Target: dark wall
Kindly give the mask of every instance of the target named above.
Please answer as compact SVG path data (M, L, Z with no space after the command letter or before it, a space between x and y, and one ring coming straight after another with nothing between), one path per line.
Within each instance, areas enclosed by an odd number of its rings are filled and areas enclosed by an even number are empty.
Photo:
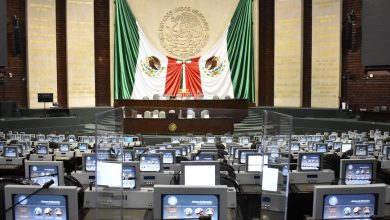
M343 25L347 19L347 13L354 9L356 16L355 24L353 28L352 43L351 49L343 49L342 66L342 73L348 73L348 79L342 81L342 98L351 104L367 108L390 104L390 77L382 76L367 77L362 66L361 55L361 46L362 0L343 1ZM20 107L27 107L27 93L26 84L20 80L26 75L26 56L24 44L20 54L15 55L13 21L13 15L17 15L20 19L22 42L25 43L25 0L7 0L7 29L8 51L8 68L4 71L12 73L12 78L7 77L4 85L0 85L0 101L16 101ZM260 0L260 43L259 70L259 90L258 99L261 106L272 106L274 97L274 0ZM109 32L109 9L107 0L95 0L95 62L96 106L110 106L110 79ZM67 106L66 38L66 27L65 0L57 0L57 52L58 100L61 106ZM311 17L312 0L304 0L304 35L303 58L303 93L302 102L304 107L311 107Z
M5 0L1 0L0 3L0 67L5 66L7 66L7 35L6 16L6 2Z

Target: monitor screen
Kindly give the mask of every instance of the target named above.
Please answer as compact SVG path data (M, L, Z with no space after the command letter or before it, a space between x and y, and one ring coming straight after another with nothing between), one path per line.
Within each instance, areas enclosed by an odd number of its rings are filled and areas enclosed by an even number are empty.
M374 152L375 150L375 143L372 143L368 142L370 143L365 143L367 144L367 148L368 152Z
M60 140L60 136L52 136L52 142L58 143Z
M96 183L98 186L113 187L121 187L122 185L122 177L123 179L122 172L122 165L121 163L117 163L101 161L97 161L96 168Z
M333 150L340 150L342 145L342 142L333 142Z
M131 165L126 165L124 164L122 168L123 176L123 188L131 189L135 189L136 187L136 167Z
M220 165L218 161L184 161L181 163L182 167L181 171L182 171L184 177L182 181L182 184L188 186L212 186L219 185L219 177Z
M6 141L0 141L0 151L3 152L4 148L6 145Z
M253 154L258 153L258 150L254 149L239 149L238 152L239 156L238 157L239 164L245 164L246 162L246 155L249 154Z
M352 143L342 143L341 148L341 152L343 152L343 153L349 150L351 150L352 145L350 144Z
M68 207L68 200L67 196L63 195L50 195L40 194L38 195L34 195L25 200L15 207L14 212L14 219L28 219L30 220L47 219L65 220L69 219L67 207ZM22 200L26 198L27 194L13 194L13 204L15 204Z
M368 219L372 216L378 211L376 210L377 204L377 199L375 194L330 194L324 196L323 207L323 219Z
M262 172L263 162L263 155L259 154L246 154L246 171L249 172Z
M163 170L162 167L162 154L147 154L140 156L140 171L143 172L160 172Z
M342 159L341 162L340 171L340 175L341 183L344 184L349 185L366 184L370 184L374 182L374 178L376 177L376 160L360 159L352 160L351 158L350 160L346 159Z
M84 142L79 142L78 145L78 149L81 151L86 151L88 148L88 143Z
M322 170L322 153L317 153L319 152L315 153L299 153L298 156L298 170L301 171L318 171Z
M83 154L83 167L85 172L95 172L96 170L96 154L92 153L90 154Z
M61 153L65 153L70 151L70 147L69 143L61 143L59 144L60 146L59 145L60 151Z
M383 145L381 149L382 149L382 155L387 155L388 149L390 149L390 145Z
M110 158L110 150L108 149L100 149L96 151L97 155L97 159L100 160L106 160Z
M390 146L387 146L388 150L387 148L386 154L386 158L385 156L386 160L390 160Z
M355 149L354 154L356 156L367 156L368 154L368 145L362 145L358 144L360 145L355 145Z
M64 173L63 169L63 165L62 161L27 161L25 162L26 172L26 178L30 179L34 182L39 184L42 185L51 180L54 180L54 184L55 186L64 185L63 177Z
M215 142L215 137L206 137L206 143L210 143L214 144Z
M291 151L292 151L296 152L300 150L300 143L296 142L292 142L290 146Z
M161 153L163 156L163 164L175 164L175 152L177 151L173 150L158 150L157 153Z
M192 160L197 161L212 161L217 160L217 153L213 152L201 152L200 154L196 154L192 156Z
M169 194L166 195L162 195L161 201L162 207L161 206L162 214L162 219L197 219L202 216L211 216L212 220L219 220L219 199L220 199L218 195L198 195Z
M137 159L140 154L144 154L148 152L149 150L149 148L143 147L136 147L135 149L134 147L135 157L135 159L136 157Z
M272 168L264 166L263 168L262 185L262 190L267 191L277 192L278 188L278 184L279 170L276 168Z
M317 143L315 144L316 148L316 152L325 153L327 152L327 145L328 147L327 143Z
M233 149L234 153L233 156L234 154L234 159L239 159L239 151L243 150L247 150L250 148L245 148L239 147L241 148L235 148Z
M9 158L17 158L18 156L18 150L17 148L19 147L13 146L8 146L4 147L4 157Z
M134 159L134 151L130 150L124 150L123 159L124 163L125 162L133 161Z
M173 148L175 149L175 152L176 156L182 156L182 153L183 149L178 147Z
M127 144L130 143L134 142L133 141L133 137L123 137L123 142Z
M46 144L38 144L37 147L36 151L38 155L45 155L49 154L49 146Z

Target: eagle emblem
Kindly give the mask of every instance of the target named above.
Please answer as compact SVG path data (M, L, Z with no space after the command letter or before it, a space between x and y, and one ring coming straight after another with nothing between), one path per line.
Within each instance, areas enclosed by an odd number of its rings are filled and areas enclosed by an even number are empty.
M144 73L151 77L158 77L162 73L165 68L165 67L162 66L160 61L157 57L153 56L149 56L142 60L141 61L141 67Z
M226 62L222 59L221 58L216 56L212 56L206 60L204 67L202 69L205 74L209 77L216 77L223 73L226 67Z

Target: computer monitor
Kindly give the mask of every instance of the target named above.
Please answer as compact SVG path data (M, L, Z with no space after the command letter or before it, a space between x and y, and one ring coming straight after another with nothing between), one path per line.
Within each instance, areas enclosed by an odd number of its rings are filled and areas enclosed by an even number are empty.
M387 155L388 150L390 149L390 145L386 144L387 145L382 145L381 150L382 155Z
M246 136L241 136L243 137L239 137L239 143L244 144L249 144L250 142L250 137Z
M6 141L0 141L0 152L3 152L4 151L4 147L7 146Z
M57 143L61 141L60 138L60 136L56 135L54 136L52 136L52 140L50 141Z
M234 153L234 148L241 147L243 147L241 145L234 143L230 143L232 144L227 144L228 153L231 155L235 154Z
M84 153L82 156L82 162L83 172L95 172L96 170L96 163L97 159L96 158L96 154L94 153Z
M243 150L247 150L250 148L246 148L243 147L239 148L233 148L233 153L234 151L233 156L234 154L234 159L239 159L239 149L240 151Z
M38 134L37 133L36 138L38 142L42 142L46 140L45 135L43 134Z
M49 144L47 143L38 143L36 149L36 153L39 155L48 155L49 153Z
M211 216L211 220L220 220L227 219L227 186L194 186L172 185L154 185L154 219L198 219L202 216Z
M163 164L175 164L176 162L176 150L174 149L165 149L161 150L157 150L157 153L161 153L163 156Z
M105 148L101 148L101 149L96 150L97 160L106 160L110 158L110 149Z
M276 192L278 191L279 177L279 169L266 166L263 166L262 185L262 190L265 191Z
M299 153L298 154L297 167L298 171L320 171L322 170L323 158L323 154L319 152L301 152Z
M140 188L139 173L140 173L139 166L140 165L138 161L133 161L131 162L124 162L122 166L122 170L123 174L122 176L123 186L124 189L138 189Z
M300 149L300 143L298 142L291 142L290 147L290 151L293 152L298 152Z
M65 153L70 151L70 144L68 143L59 143L59 148L61 153Z
M143 172L163 172L163 154L159 153L156 153L152 154L147 154L141 155L139 159L140 165L140 171Z
M336 151L341 149L342 143L343 142L333 142L333 150L335 150Z
M316 152L323 153L329 152L328 151L328 144L326 143L316 143L315 146Z
M180 179L182 184L188 186L214 186L220 184L220 161L181 161L181 170L184 177Z
M54 186L63 186L64 184L64 174L63 161L25 161L25 177L29 179L38 184L42 185L51 180L54 180Z
M206 143L210 143L215 144L215 142L216 138L211 136L207 137L206 138Z
M77 147L79 150L79 151L83 152L88 150L88 143L84 142L78 142Z
M352 144L350 143L342 143L341 148L341 152L343 153L347 151L352 149Z
M246 162L246 155L249 154L253 154L258 153L258 150L256 149L240 149L236 150L238 151L238 163L241 164L245 164Z
M14 208L6 213L6 219L12 220L27 219L34 220L45 219L68 220L78 219L78 201L77 186L64 186L52 187L45 189L26 199L25 198L41 188L41 186L33 185L7 185L4 190L5 206L7 208L14 206ZM17 205L18 201L21 203Z
M132 150L127 150L127 149L123 151L123 161L126 162L134 161L134 151Z
M212 161L217 160L218 156L216 152L212 152L204 151L203 150L199 153L193 154L191 156L191 160L194 161Z
M367 184L371 184L375 182L376 175L377 161L376 159L341 159L340 162L340 183L343 184L348 185Z
M263 164L263 155L258 153L254 153L256 154L246 154L246 172L262 172Z
M4 149L3 154L5 158L17 158L19 155L18 151L18 147L16 146L5 146Z
M181 148L186 149L186 153L188 153L183 156L185 156L191 153L192 149L192 144L182 144L178 146L183 147Z
M386 186L383 184L375 184L371 185L356 185L352 186L338 185L314 185L313 208L313 219L370 219L374 216L379 218L383 217L386 192Z
M179 147L174 147L170 149L174 149L175 151L176 158L177 157L184 155L183 154L183 148Z
M98 160L96 164L96 185L111 188L118 188L122 187L122 181L123 177L122 168L122 163L106 161L102 161Z
M387 148L386 153L385 160L390 160L390 145L386 145Z
M354 146L353 155L356 156L368 156L368 145L360 144L358 144Z
M135 158L138 159L138 157L140 154L144 154L148 152L149 150L149 148L145 147L135 147L134 149L133 147Z
M366 142L368 153L373 153L375 150L375 143L373 142Z
M75 135L68 135L67 140L69 143L73 143L76 142L77 139L76 139Z

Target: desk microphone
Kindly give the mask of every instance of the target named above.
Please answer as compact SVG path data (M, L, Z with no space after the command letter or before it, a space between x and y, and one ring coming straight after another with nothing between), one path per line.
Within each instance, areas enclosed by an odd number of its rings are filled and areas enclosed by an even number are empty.
M51 180L47 182L40 188L27 196L23 199L12 205L12 206L5 210L5 214L6 213L11 210L12 210L17 206L27 199L43 190L43 189L47 189L48 188L53 184L54 184L54 180L52 178Z
M146 149L140 154L139 154L137 158L138 158L139 161L141 157L141 156L145 154L150 150L148 149L150 148Z

